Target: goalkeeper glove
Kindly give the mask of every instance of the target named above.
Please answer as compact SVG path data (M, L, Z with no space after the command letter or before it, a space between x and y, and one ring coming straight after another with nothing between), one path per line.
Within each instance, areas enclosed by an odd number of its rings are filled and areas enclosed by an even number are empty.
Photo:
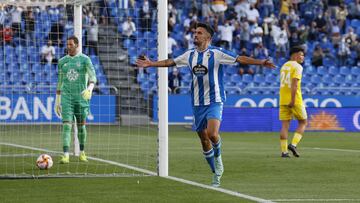
M92 92L94 87L94 83L90 83L88 87L88 88L83 91L82 90L82 95L83 99L88 100L90 100L92 95Z
M61 111L62 111L60 103L61 101L61 96L60 94L56 94L55 109L55 113L57 116L57 117L61 119L62 118Z

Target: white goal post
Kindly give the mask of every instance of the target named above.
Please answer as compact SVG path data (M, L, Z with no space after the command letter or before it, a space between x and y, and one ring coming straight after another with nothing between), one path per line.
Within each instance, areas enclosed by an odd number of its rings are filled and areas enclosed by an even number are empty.
M158 97L159 95L158 110L159 119L158 126L158 151L157 175L162 176L168 176L168 105L168 68L160 68L158 71ZM74 34L79 40L79 47L81 52L82 42L82 6L93 2L97 2L97 0L0 0L0 4L4 4L24 7L31 6L31 7L38 6L42 7L46 6L69 5L74 5ZM158 10L157 15L157 27L158 35L157 37L158 45L157 49L158 53L158 60L162 60L167 59L168 54L167 51L167 44L168 30L167 32L168 12L167 10L168 0L158 0L157 7ZM79 148L75 148L75 154L79 154ZM77 135L73 137L77 139Z

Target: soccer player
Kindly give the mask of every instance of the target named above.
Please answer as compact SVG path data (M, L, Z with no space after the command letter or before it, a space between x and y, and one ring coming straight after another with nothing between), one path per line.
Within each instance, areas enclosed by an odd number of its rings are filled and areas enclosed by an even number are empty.
M85 124L89 109L89 101L91 98L93 89L96 82L97 81L94 68L89 57L83 54L78 52L79 41L77 37L72 36L67 39L67 48L68 54L59 60L58 65L58 80L56 93L55 112L58 117L62 118L63 126L62 132L63 148L64 155L60 158L60 163L64 164L69 163L69 150L71 135L72 122L74 122L74 116L76 119L78 130L78 136L80 148L80 152L79 161L86 162L88 161L84 151L84 146L86 141L87 133Z
M300 155L297 151L297 146L301 139L306 127L307 123L307 113L305 107L303 103L301 89L301 81L303 68L301 64L304 60L304 49L301 47L292 47L290 50L290 60L281 67L280 76L279 113L279 118L282 122L282 126L280 134L281 156L285 158L290 157L287 150L290 150L295 157L299 157ZM290 122L294 116L298 121L298 126L295 133L293 138L291 144L288 145L288 133Z
M219 133L219 129L222 116L223 103L226 99L223 81L223 69L222 64L235 64L236 62L246 64L262 65L267 67L274 68L274 64L268 60L258 60L244 56L239 56L236 54L210 45L214 30L207 24L197 23L194 37L194 44L196 48L187 51L175 59L168 59L160 61L150 61L146 56L139 58L136 62L137 66L142 67L168 67L172 66L183 67L187 66L191 68L193 80L191 86L191 92L193 112L195 120L194 121L195 129L201 141L204 156L210 167L213 174L212 185L216 187L220 186L220 179L224 171L221 154L221 146L222 142Z

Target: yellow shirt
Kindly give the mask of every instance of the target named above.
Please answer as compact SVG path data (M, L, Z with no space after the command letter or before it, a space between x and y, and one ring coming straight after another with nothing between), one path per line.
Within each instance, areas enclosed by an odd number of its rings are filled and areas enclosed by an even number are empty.
M291 99L291 83L293 78L295 78L299 79L298 82L298 86L295 97L295 105L303 105L303 102L301 90L301 81L303 68L300 64L295 61L288 61L281 67L280 74L280 91L279 95L280 99L279 105L287 105L290 103Z

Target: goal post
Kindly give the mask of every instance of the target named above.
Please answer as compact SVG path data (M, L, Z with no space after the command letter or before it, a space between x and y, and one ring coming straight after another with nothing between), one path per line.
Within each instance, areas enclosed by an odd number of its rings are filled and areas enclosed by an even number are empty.
M157 17L152 19L158 24L149 31L144 31L139 23L142 19L136 19L138 28L135 40L130 41L130 47L125 44L129 41L123 37L121 31L121 22L129 15L140 18L139 13L140 8L126 8L117 7L118 0L102 1L88 0L6 0L0 4L24 8L37 9L34 24L34 39L29 41L26 31L28 22L21 22L21 26L13 37L14 42L10 44L5 44L1 47L0 74L6 79L0 83L0 177L36 177L48 176L64 177L109 176L126 176L149 175L168 176L168 81L168 68L157 69L157 92L159 96L158 109L159 121L156 127L151 121L149 117L152 107L149 91L156 86L144 88L137 83L139 75L134 75L134 58L133 51L137 55L156 51L157 56L151 55L152 59L163 60L167 58L167 0L160 0L157 5ZM70 25L65 23L62 37L59 37L59 43L55 45L57 59L61 58L66 47L66 38L74 34L79 40L79 51L89 55L94 65L99 83L95 89L88 118L90 121L87 126L89 134L85 150L89 158L89 163L79 163L74 156L68 166L58 165L58 158L62 153L61 120L57 119L54 114L55 88L57 77L56 65L43 64L39 59L42 46L46 44L47 39L51 34L52 25L60 23L62 15L65 20L69 17L73 18ZM84 38L83 33L89 16L82 16L89 5L96 11L92 14L96 20L105 22L99 26L99 45L94 49L88 43L88 38ZM36 168L34 160L40 153L47 153L53 157L54 165L47 173ZM74 149L73 155L79 155L78 132L77 125L73 125L74 140L71 145ZM51 9L57 10L58 6L62 6L61 13L57 16L47 10L47 5ZM158 46L152 46L155 39ZM66 6L72 6L73 10L69 10ZM105 20L100 16L105 15Z

